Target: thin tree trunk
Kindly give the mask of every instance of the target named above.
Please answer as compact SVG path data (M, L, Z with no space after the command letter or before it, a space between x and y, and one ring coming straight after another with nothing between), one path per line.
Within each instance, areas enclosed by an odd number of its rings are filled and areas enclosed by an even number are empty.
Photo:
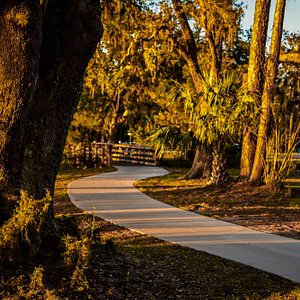
M273 95L275 88L276 82L275 82L278 66L281 42L283 24L286 0L277 0L276 5L270 50L270 54L267 62L266 71L266 76L262 98L261 111L258 132L257 142L255 156L253 166L251 173L250 182L255 183L259 183L262 181L263 169L265 154L267 138L267 134L270 117L271 104Z
M248 74L248 80L247 84L248 90L252 97L256 99L260 99L262 93L264 80L265 57L266 47L267 33L268 29L270 8L271 0L257 0L256 2L254 19L252 32L252 36L251 40L249 61Z
M248 180L250 176L254 158L255 150L255 137L250 127L248 126L244 126L244 129L242 143L242 147L240 169L240 180L244 181Z
M259 102L261 100L264 78L265 55L267 35L269 19L269 15L271 0L257 0L256 2L250 50L247 85L249 93L254 100ZM242 148L240 170L240 178L243 180L248 180L250 176L255 154L255 149L252 145L256 138L251 128L248 124L244 124L244 133L242 143Z
M1 1L0 8L0 78L1 85L0 92L0 204L0 224L9 218L17 202L19 192L23 158L24 146L23 142L28 113L27 107L33 100L33 95L35 91L36 81L38 70L40 45L42 36L41 31L42 14L40 6L40 0L34 1Z
M207 33L207 37L208 39L211 56L211 64L210 71L209 82L212 86L218 80L219 74L221 70L221 57L218 56L218 53L222 52L220 50L222 47L222 43L218 45L216 45L215 41L211 33Z
M178 50L179 52L186 61L188 65L189 69L196 90L199 94L202 90L202 76L200 68L198 62L197 53L197 49L193 33L189 25L186 15L182 9L180 1L176 0L172 0L173 6L181 28L186 47L180 47ZM186 179L199 178L206 179L211 170L211 163L212 157L210 152L204 147L197 147L196 150L192 167L185 177Z
M180 1L176 0L172 0L173 6L181 28L182 33L185 43L185 49L181 48L180 52L183 56L183 58L187 61L192 78L197 92L200 92L202 88L201 79L201 73L200 68L198 62L197 53L197 49L194 37L186 16L182 9Z

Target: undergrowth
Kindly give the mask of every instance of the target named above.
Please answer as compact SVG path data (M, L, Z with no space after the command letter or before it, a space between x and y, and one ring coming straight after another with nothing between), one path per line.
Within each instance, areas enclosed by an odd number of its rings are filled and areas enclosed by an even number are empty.
M48 213L51 201L51 197L48 193L45 198L41 200L35 200L23 191L20 197L19 207L15 211L14 215L0 228L0 263L3 264L17 262L21 259L35 256L38 252L42 241L40 236L42 227L47 213Z
M1 237L5 235L7 240L1 240L0 256L2 260L0 264L0 299L44 299L48 300L67 299L218 299L250 299L289 300L300 299L299 285L270 274L207 254L171 244L119 227L101 219L84 214L69 201L66 192L67 183L78 178L78 172L70 173L59 178L54 206L56 217L55 221L60 235L60 241L56 255L51 255L47 252L32 254L31 259L12 265L5 259L3 250L9 256L8 249L21 241L28 245L34 244L33 233L41 234L43 222L43 209L47 210L48 202L44 199L45 209L41 202L36 203L25 197L27 201L18 208L14 217L0 229ZM161 179L157 183L160 189L164 186L171 189L167 193L157 190L157 194L165 198L173 191L186 191L176 199L187 198L190 194L195 198L194 190L196 182L189 182L189 185L180 186L180 180L169 180L165 182ZM147 191L148 182L143 188ZM52 242L46 240L46 246Z
M55 220L60 237L57 246L59 255L56 253L40 252L42 243L47 245L48 240L44 240L43 229L46 225L47 219L52 200L48 193L43 200L36 200L22 192L20 198L19 205L10 219L0 227L0 299L61 299L57 294L57 290L68 290L69 292L80 293L86 292L89 288L86 272L89 266L90 252L90 248L92 244L92 237L87 235L79 230L79 226L73 216L64 216ZM49 283L49 276L53 278L53 271L58 273L53 283ZM49 249L53 249L53 245L48 245Z

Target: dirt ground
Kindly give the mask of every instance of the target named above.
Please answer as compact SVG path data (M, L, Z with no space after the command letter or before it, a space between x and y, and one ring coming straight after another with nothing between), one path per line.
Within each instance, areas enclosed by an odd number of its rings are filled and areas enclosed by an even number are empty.
M85 214L70 202L66 190L68 183L83 176L93 175L97 170L75 171L61 174L57 181L54 205L56 218L62 235L70 234L81 240L87 237L91 242L88 266L83 268L79 261L77 272L72 274L63 264L61 257L38 257L19 266L0 268L0 299L47 299L51 300L68 299L97 299L104 300L145 299L164 300L168 299L223 300L261 299L278 300L300 300L300 285L271 274L209 254L161 241L121 227L102 219ZM152 197L172 205L260 230L297 238L300 238L299 229L300 218L299 209L299 198L295 195L274 195L265 187L252 188L232 182L217 188L204 185L198 181L183 181L179 172L169 176L144 180L136 183L140 189ZM33 275L35 268L43 269L43 279ZM74 278L78 281L75 285L71 283Z
M292 238L300 239L300 195L298 185L300 185L300 179L296 178L290 180L287 184L287 188L278 194L274 193L269 187L265 186L255 187L239 182L233 180L217 187L213 186L205 186L200 181L194 180L186 180L182 179L182 173L176 171L163 179L156 178L143 180L137 183L137 187L150 196L156 199L181 208L205 215L251 228L256 230L280 235Z
M256 230L284 236L297 239L300 239L300 208L296 205L290 205L288 198L282 197L279 199L274 196L267 187L259 187L244 189L237 184L228 191L225 191L220 198L224 197L233 199L237 199L231 203L233 204L221 205L200 206L196 207L195 212L210 216L230 222L251 228Z

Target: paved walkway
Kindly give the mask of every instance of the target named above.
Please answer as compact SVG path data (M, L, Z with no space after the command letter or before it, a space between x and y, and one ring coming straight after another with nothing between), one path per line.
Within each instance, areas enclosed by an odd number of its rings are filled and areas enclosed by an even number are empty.
M164 169L156 167L139 167L119 166L117 172L97 175L74 181L69 185L68 190L70 198L75 205L84 210L114 223L136 231L156 237L163 240L206 252L261 269L278 275L296 282L300 282L300 241L256 231L240 226L210 218L176 208L152 199L133 187L133 183L137 180L149 177L163 175L167 173Z

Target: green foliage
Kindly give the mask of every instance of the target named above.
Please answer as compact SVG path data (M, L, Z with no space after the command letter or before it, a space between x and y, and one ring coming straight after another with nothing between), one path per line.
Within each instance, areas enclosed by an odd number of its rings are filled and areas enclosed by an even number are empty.
M0 263L10 263L18 261L18 259L32 257L36 255L42 242L40 236L42 226L44 222L46 214L47 214L52 200L49 192L43 200L36 200L29 196L23 191L21 193L19 205L14 214L0 229Z
M217 146L215 145L224 146L225 141L237 139L241 132L241 122L243 115L242 102L238 100L239 90L241 86L241 80L239 75L234 72L224 72L218 81L214 84L210 84L208 75L204 75L203 86L203 92L199 94L195 94L184 89L180 92L185 102L185 111L190 120L196 138L203 144Z
M181 128L177 127L171 127L165 126L158 129L153 135L149 136L147 140L151 146L152 146L156 149L156 153L158 158L162 158L164 154L170 150L177 150L181 156L186 157L188 152L192 147L193 137L191 132L183 132Z
M80 239L70 236L64 236L63 240L65 247L65 251L63 255L63 260L64 264L68 270L72 272L70 286L78 291L84 291L88 289L88 281L85 273L88 268L89 261L90 255L90 250L91 242L89 238L85 237Z
M33 274L31 275L31 279L29 287L30 289L27 295L29 296L36 297L39 295L44 288L43 279L43 274L44 270L43 267L36 267L34 270Z
M109 141L113 143L119 141L119 134L114 133L122 126L132 130L132 132L141 131L146 125L157 108L148 91L150 84L156 73L156 68L153 64L159 57L158 51L147 46L143 36L149 34L149 28L145 27L150 13L141 1L116 1L102 2L102 20L105 29L103 37L97 48L96 52L87 69L84 84L84 92L74 119L68 139L69 145L85 141L90 142L94 140L104 142Z
M268 185L270 185L275 192L281 191L283 187L283 182L290 174L295 167L292 156L295 149L299 142L300 125L299 116L299 108L296 109L289 113L287 112L279 112L273 103L272 108L273 122L270 135L267 142L266 153L266 158L264 162L264 182Z
M206 36L212 35L215 40L219 42L222 38L230 45L232 45L237 35L237 32L239 28L239 22L243 11L239 4L237 5L236 1L226 0L218 1L212 0L206 1L200 0L196 0L191 2L187 6L187 11L194 19L196 23L196 27L204 29Z
M10 278L9 287L13 290L6 289L6 295L4 299L36 299L45 300L59 300L60 298L56 295L55 291L48 289L44 283L44 268L41 266L35 267L32 273L27 275L22 275ZM18 298L17 298L14 292L15 290Z

